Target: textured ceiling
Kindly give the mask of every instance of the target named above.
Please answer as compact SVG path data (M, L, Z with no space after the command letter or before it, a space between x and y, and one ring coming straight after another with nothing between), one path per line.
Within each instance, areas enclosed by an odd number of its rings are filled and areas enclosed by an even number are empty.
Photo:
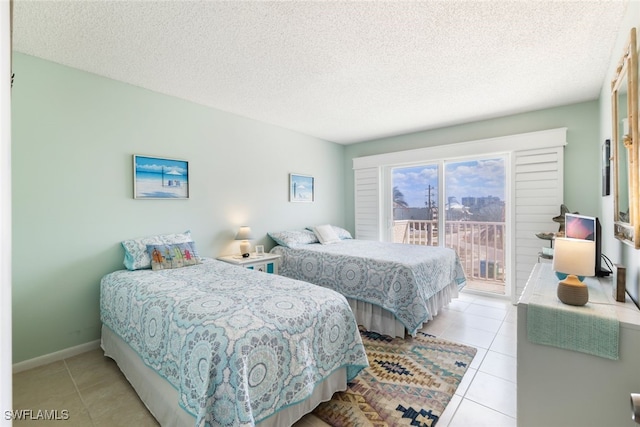
M629 0L571 1L446 0L442 1L290 1L282 2L260 1L48 1L14 0L14 50L145 88L343 144L378 138L589 100L597 99L613 54L612 50Z

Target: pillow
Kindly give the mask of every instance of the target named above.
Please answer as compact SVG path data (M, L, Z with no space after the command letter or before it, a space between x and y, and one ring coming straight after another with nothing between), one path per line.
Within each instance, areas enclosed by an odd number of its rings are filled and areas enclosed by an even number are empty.
M333 228L336 233L341 240L349 239L353 239L353 238L349 231L343 228L333 225L332 226ZM313 227L308 227L305 229L312 231L313 231Z
M325 245L328 244L336 243L340 241L340 239L332 226L328 224L324 225L320 225L313 228L314 233L318 238L321 244Z
M314 243L318 243L318 239L315 234L311 231L307 230L296 230L294 231L268 232L267 234L279 245L287 247L292 248L302 245Z
M147 252L151 260L151 267L154 271L159 270L179 268L200 264L198 257L196 255L195 242L185 242L187 243L165 244L152 244L146 245Z
M333 225L332 226L333 228L336 233L341 240L349 239L353 239L353 238L349 231L343 228Z
M183 233L150 236L127 240L120 242L125 250L125 255L123 263L128 270L146 269L151 268L151 259L147 251L146 245L155 245L170 244L192 242L190 230ZM194 255L199 258L197 253Z

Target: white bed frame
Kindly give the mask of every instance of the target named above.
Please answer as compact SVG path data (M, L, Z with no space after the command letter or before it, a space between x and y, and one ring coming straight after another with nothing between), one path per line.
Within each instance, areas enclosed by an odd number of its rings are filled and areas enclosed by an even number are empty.
M150 412L163 427L195 427L195 418L179 406L179 393L170 383L144 364L134 350L108 328L102 326L101 344L106 356L115 360L121 370ZM290 426L315 408L319 403L330 400L336 391L343 391L347 389L346 377L346 368L342 368L333 373L317 386L311 397L297 404L287 407L256 425L262 427L279 427Z

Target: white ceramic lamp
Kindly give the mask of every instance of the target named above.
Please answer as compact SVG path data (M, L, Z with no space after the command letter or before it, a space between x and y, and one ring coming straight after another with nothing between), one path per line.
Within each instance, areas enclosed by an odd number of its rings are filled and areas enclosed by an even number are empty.
M249 257L250 253L251 247L249 240L253 238L250 227L248 226L241 226L234 240L240 240L240 252L243 258Z
M567 275L565 279L558 281L557 296L563 303L576 306L581 306L586 304L589 298L587 285L582 282L577 276L594 276L595 272L595 242L591 240L576 239L568 238L556 238L554 243L553 268L560 277L561 272Z

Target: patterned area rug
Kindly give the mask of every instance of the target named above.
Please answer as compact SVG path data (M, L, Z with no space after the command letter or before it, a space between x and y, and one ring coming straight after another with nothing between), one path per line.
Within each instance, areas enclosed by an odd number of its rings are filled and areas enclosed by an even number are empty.
M367 331L361 328L360 331L365 345L370 366L359 373L344 392L335 393L331 401L323 403L317 407L313 413L332 426L422 426L435 427L441 415L448 404L477 351L475 348L443 340L427 334L419 332L415 338L399 339Z

